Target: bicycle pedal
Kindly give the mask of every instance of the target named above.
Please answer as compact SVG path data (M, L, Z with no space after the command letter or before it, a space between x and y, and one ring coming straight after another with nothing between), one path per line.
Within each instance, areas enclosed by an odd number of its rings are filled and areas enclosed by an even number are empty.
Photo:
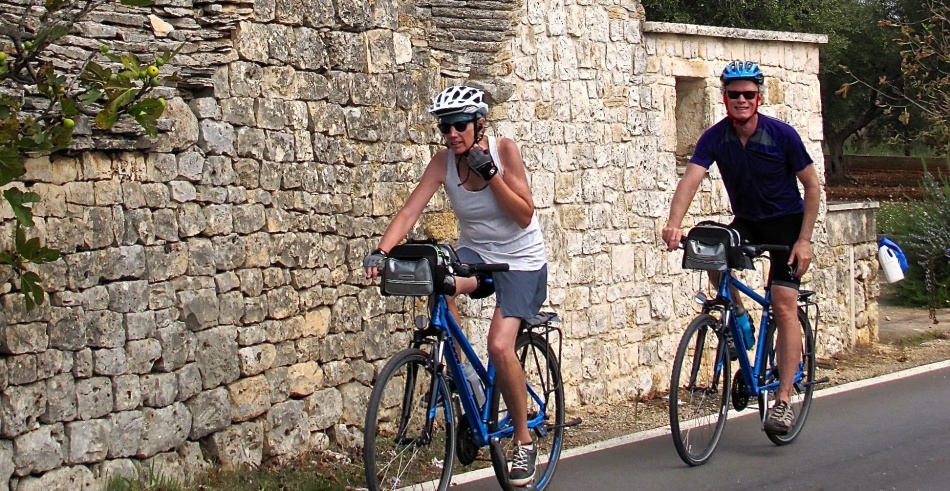
M806 384L804 385L808 386L812 386L820 384L829 383L831 379L827 376L825 376L820 378Z

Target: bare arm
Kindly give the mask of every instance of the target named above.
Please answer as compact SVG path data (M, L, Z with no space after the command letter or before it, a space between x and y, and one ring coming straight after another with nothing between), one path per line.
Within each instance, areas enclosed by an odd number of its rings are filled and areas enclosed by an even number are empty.
M683 236L682 221L708 169L690 162L686 168L684 175L678 184L673 197L667 222L662 232L662 237L670 251L677 249Z
M406 202L391 221L377 247L388 254L393 248L400 243L416 223L431 198L443 183L446 175L446 158L444 150L436 154L428 164L421 179L412 192ZM367 277L372 278L377 275L377 268L366 268Z
M504 173L501 179L492 179L487 182L503 211L522 228L526 228L530 223L535 210L530 188L528 184L523 160L516 145L512 140L505 138L498 138L498 145L499 154L504 164Z
M803 187L804 213L802 227L798 239L794 245L790 254L789 265L797 262L796 276L801 277L807 270L813 258L811 239L817 218L820 201L820 181L814 166L810 165L796 174Z

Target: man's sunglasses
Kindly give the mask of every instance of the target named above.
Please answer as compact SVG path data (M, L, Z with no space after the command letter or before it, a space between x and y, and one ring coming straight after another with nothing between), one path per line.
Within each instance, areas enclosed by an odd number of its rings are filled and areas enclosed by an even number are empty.
M439 130L442 134L449 134L451 129L454 128L457 132L461 133L465 131L470 123L474 123L474 120L470 120L466 121L459 121L452 123L439 123L437 126Z
M758 96L759 92L757 91L730 91L732 90L726 92L729 99L734 99L732 100L738 99L741 95L744 99L749 100L754 100Z

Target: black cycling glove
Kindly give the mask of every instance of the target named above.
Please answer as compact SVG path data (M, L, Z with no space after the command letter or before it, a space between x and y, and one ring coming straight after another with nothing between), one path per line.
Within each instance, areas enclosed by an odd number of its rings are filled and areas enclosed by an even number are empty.
M363 268L371 268L375 267L378 268L382 266L382 262L386 259L387 255L388 254L380 249L376 249L364 258L363 263Z
M476 173L480 177L486 181L488 181L497 174L498 168L492 160L491 155L476 145L469 150L466 160L468 165L472 172Z

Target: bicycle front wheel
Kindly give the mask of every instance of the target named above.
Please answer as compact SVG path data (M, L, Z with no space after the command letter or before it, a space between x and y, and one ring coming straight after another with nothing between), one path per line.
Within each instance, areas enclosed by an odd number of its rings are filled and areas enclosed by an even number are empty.
M816 367L816 351L814 335L804 309L798 308L798 319L803 335L802 358L791 395L791 407L795 416L795 420L787 434L783 435L765 433L775 445L786 445L792 443L802 430L808 415L813 396ZM768 327L765 340L767 352L767 363L763 363L760 372L760 384L764 385L778 382L778 374L776 362L775 345L777 330L777 325L773 321ZM759 394L758 401L760 417L763 421L773 395L773 391L764 391Z
M528 333L518 337L515 350L525 374L528 389L527 408L529 424L533 421L541 421L533 430L533 441L538 451L534 484L536 490L545 489L551 481L559 459L563 444L564 422L565 417L564 394L559 363L554 352L544 338L540 335ZM503 490L508 491L515 489L508 481L508 468L505 457L511 455L515 440L509 436L500 448L490 445L491 457L496 476ZM495 389L492 393L489 427L489 432L495 432L512 424L507 409L499 390Z
M725 426L731 387L728 349L722 332L717 329L719 321L708 314L702 314L693 320L685 330L674 360L669 399L671 429L675 447L682 460L690 466L705 464L714 452Z
M449 487L455 455L455 425L450 396L443 378L434 371L427 353L418 349L407 349L396 354L383 368L374 384L367 410L364 429L364 461L367 484L371 491L403 489L444 491Z

